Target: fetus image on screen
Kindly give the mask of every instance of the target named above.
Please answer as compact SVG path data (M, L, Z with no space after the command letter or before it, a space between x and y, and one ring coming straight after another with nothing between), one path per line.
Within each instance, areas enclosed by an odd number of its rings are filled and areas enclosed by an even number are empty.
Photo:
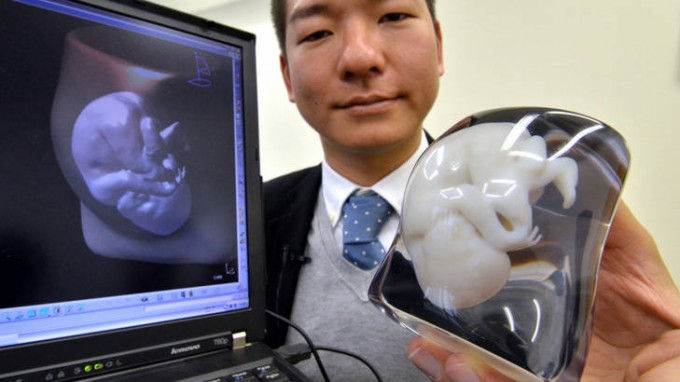
M540 230L532 223L532 201L549 184L554 184L562 198L562 207L568 209L575 202L578 177L578 168L575 160L556 154L548 158L546 142L541 136L531 135L521 124L499 123L484 123L457 131L436 142L421 159L413 173L405 198L402 222L403 239L414 266L417 280L429 301L445 310L461 309L478 305L494 296L505 284L510 276L511 262L508 252L533 245L541 240Z
M179 121L163 127L145 110L143 98L132 92L125 91L108 94L92 101L81 111L74 125L71 140L73 158L91 195L102 204L115 207L120 215L136 226L152 234L166 236L178 230L188 220L191 210L191 189L186 180L186 168L179 163L176 154L171 151L169 144L181 128Z

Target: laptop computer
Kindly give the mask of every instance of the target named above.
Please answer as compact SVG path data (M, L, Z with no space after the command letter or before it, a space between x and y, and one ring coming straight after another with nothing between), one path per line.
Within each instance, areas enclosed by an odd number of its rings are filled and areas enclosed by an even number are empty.
M263 232L258 147L254 35L142 1L66 0L1 1L0 96L0 378L2 382L89 380L163 381L304 380L303 376L261 342L265 333Z

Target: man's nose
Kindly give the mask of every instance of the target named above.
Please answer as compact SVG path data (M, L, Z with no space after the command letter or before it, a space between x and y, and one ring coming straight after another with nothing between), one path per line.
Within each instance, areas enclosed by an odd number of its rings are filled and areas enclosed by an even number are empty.
M375 28L358 23L354 23L348 27L344 35L343 42L343 48L339 63L339 72L344 79L348 80L371 77L383 72L385 65L385 60L383 48L383 43L379 34Z

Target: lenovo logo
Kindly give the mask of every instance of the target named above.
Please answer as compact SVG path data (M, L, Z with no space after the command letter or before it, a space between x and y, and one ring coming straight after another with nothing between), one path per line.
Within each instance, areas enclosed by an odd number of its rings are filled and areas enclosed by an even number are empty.
M201 346L200 344L197 344L193 345L177 348L173 347L171 350L171 355L183 354L184 353L200 350Z

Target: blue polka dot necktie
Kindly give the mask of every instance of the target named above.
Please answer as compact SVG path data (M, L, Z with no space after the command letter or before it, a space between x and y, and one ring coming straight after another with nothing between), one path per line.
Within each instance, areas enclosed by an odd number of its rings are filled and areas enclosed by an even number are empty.
M343 206L343 257L362 270L369 270L377 266L385 255L385 251L378 239L377 236L386 221L393 212L393 208L381 197L373 192L367 194L350 196Z

